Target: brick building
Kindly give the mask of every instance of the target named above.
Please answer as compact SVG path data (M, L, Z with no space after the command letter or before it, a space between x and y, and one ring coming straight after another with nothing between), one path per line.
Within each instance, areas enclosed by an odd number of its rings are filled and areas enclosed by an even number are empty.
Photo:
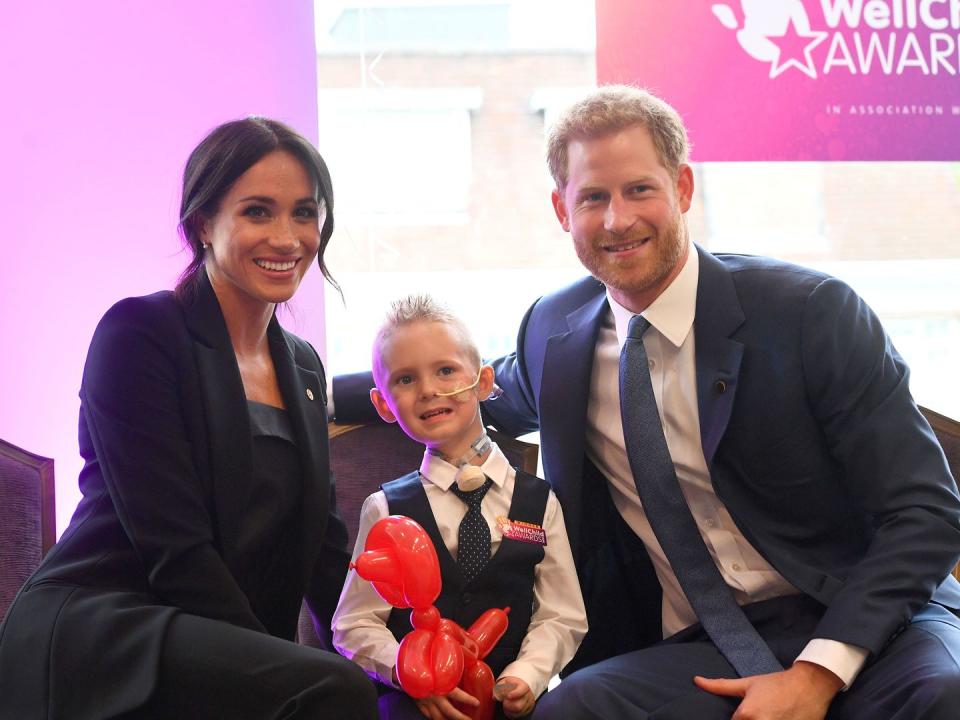
M337 229L328 254L329 264L344 286L347 306L328 302L330 354L350 368L366 364L368 341L387 301L406 292L427 289L448 301L474 325L482 351L493 355L509 348L522 311L539 295L582 273L568 235L559 228L548 197L552 186L544 160L544 130L555 112L596 81L592 2L549 3L542 0L411 3L385 0L376 6L359 3L318 4L318 63L320 148L330 164L338 200ZM960 270L960 165L954 163L694 163L697 189L688 220L693 240L713 250L765 254L819 267L848 281L876 308L914 371L914 390L920 401L960 416L960 388L942 383L960 350L960 297L954 282ZM497 286L480 304L474 288Z

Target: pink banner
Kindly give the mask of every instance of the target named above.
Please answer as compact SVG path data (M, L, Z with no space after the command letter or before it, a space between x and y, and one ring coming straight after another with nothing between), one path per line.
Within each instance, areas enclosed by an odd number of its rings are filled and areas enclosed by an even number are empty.
M644 86L665 98L681 113L691 134L696 161L793 160L960 160L960 0L624 0L597 0L597 59L599 83L627 82Z

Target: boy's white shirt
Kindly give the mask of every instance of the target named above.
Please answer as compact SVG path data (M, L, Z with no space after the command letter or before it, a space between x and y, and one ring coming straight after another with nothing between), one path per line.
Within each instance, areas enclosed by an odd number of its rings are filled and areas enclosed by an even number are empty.
M517 659L506 667L500 675L519 677L529 685L535 697L546 690L548 681L573 657L587 629L586 614L559 503L551 490L548 499L543 524L547 539L544 559L535 567L534 610ZM377 594L371 584L350 570L332 624L334 645L342 654L358 663L365 671L388 685L393 685L392 673L399 645L386 625L392 607ZM450 491L457 468L438 457L425 453L420 469L423 486L442 538L452 557L456 558L459 525L466 512L466 505ZM515 482L515 472L499 448L495 445L481 468L494 482L482 501L481 511L491 530L491 552L495 554L502 540L496 520L497 516L508 516ZM357 539L353 554L354 561L362 551L368 533L373 524L390 513L385 495L381 490L369 496L362 506Z

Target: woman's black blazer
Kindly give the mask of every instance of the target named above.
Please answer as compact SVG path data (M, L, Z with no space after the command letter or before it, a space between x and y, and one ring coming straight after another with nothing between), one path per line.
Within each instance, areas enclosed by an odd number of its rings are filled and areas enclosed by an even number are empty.
M0 718L107 718L139 706L153 690L164 629L178 610L266 633L234 577L240 576L237 541L252 480L252 446L246 401L237 362L215 294L205 275L194 298L181 304L170 291L122 301L108 311L96 329L86 361L80 395L79 445L85 462L79 480L83 496L66 532L16 598L0 631ZM334 484L329 471L324 374L318 355L308 343L285 331L273 317L267 334L280 389L292 423L303 469L301 587L321 630L329 628L349 560L346 529L336 510Z

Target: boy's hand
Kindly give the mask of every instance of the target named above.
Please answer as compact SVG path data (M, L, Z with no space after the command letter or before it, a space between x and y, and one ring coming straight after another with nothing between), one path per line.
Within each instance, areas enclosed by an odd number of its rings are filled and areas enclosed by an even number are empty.
M468 716L457 710L453 703L455 702L476 707L480 704L478 700L460 688L455 688L447 696L430 696L426 698L415 700L417 706L423 716L429 720L471 720Z
M504 713L508 718L521 718L530 714L535 706L535 699L531 690L527 683L519 678L511 676L499 678L498 683L511 684L512 688L502 697L502 702Z

